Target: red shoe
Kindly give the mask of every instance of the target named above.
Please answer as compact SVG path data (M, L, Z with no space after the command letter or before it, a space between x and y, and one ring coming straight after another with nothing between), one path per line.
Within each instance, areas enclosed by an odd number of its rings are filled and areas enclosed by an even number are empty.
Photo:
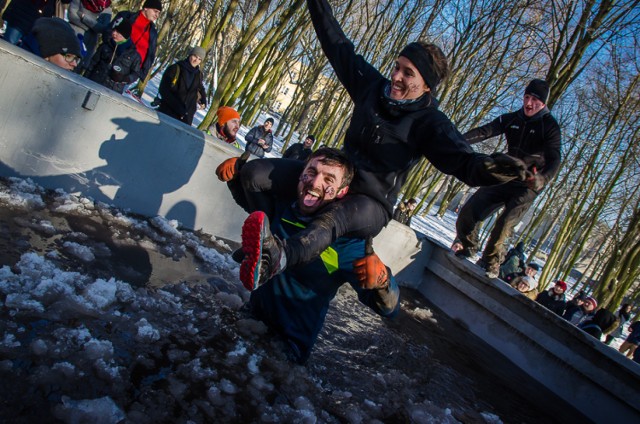
M269 220L266 214L261 211L251 213L245 221L242 228L242 249L245 256L240 266L240 279L246 289L253 291L272 277L283 271L287 262L282 250L281 243L271 232L269 226Z

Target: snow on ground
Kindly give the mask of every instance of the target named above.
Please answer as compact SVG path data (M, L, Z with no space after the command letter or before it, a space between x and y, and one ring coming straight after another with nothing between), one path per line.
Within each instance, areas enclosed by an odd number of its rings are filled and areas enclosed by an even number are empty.
M0 180L0 315L0 393L0 422L120 423L280 422L303 423L369 423L392 422L437 423L536 422L542 412L510 390L496 389L494 378L484 370L475 368L472 353L462 347L464 337L455 324L433 312L417 294L403 288L402 314L395 320L385 321L358 304L352 290L345 286L334 301L318 343L306 367L289 364L280 348L280 342L263 324L250 318L241 307L249 296L237 279L237 265L230 259L230 247L207 235L184 231L177 223L158 217L149 219L127 215L111 207L59 191L45 192L27 179Z

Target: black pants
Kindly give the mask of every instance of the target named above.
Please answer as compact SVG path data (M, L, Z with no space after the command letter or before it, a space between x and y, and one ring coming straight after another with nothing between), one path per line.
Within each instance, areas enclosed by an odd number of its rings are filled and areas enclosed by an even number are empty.
M537 193L518 182L511 182L495 186L483 187L477 190L462 208L456 222L457 238L472 256L478 249L478 234L481 223L500 208L504 206L504 210L498 216L483 252L482 259L488 266L501 264L504 254L504 242L510 236L513 229L535 200Z
M390 218L384 206L376 200L361 194L348 194L343 198L331 203L324 207L306 229L285 240L284 245L288 268L311 261L317 257L338 238L343 236L357 238L364 238L377 235L388 222ZM246 209L250 212L258 210L264 211L268 216L273 216L275 202L283 201L295 202L297 196L297 183L305 164L299 161L286 159L261 159L251 161L244 165L241 174L241 182L247 206Z

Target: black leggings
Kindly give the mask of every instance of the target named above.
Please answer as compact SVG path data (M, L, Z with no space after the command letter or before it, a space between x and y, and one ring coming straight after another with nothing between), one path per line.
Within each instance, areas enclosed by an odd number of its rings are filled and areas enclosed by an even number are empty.
M390 218L384 206L377 201L363 194L348 194L343 198L331 203L323 208L305 230L299 232L284 241L284 245L288 268L311 261L317 257L339 237L364 238L377 235L388 222ZM241 181L246 200L250 211L262 210L269 216L273 216L275 202L281 201L292 202L296 200L297 183L304 166L303 162L286 159L261 159L248 162L242 169Z

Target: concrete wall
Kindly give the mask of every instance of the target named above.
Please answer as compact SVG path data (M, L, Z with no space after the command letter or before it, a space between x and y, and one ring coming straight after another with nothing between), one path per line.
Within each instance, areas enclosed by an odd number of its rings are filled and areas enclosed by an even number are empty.
M79 193L141 214L153 216L160 214L179 221L186 227L197 229L238 241L240 228L246 214L233 201L225 185L217 180L214 170L222 160L238 154L237 150L201 132L70 72L63 70L0 39L0 175L29 177L46 188L62 188L71 193Z

